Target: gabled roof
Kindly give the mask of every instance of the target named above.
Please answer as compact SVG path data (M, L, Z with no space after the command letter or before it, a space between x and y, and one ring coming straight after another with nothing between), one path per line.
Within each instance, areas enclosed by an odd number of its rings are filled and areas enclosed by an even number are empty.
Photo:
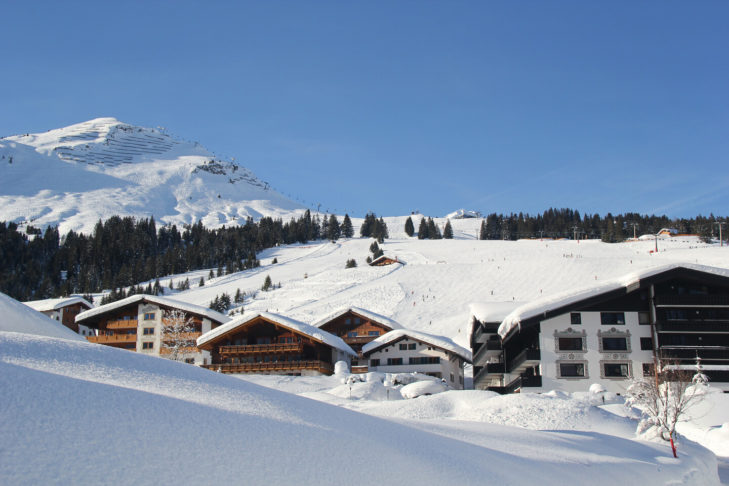
M695 264L682 263L680 264L668 264L633 273L599 284L576 290L572 290L556 294L535 300L517 308L504 318L498 330L499 335L503 338L515 329L521 327L522 322L540 316L545 316L565 311L569 308L604 294L619 292L627 293L640 287L641 281L667 273L674 270L683 269L698 272L729 279L729 270L725 269Z
M200 336L197 340L198 347L211 342L224 335L239 328L243 328L257 318L262 318L294 332L308 336L314 340L335 348L353 356L358 355L342 339L330 333L305 323L283 316L276 314L264 312L260 312L253 315L239 317Z
M385 255L383 255L370 262L369 265L371 266L376 265L378 262L386 260L390 260L397 263L401 264L405 264L406 263L401 260L400 261L397 257L393 258Z
M432 346L459 356L464 360L470 363L472 362L472 354L470 350L458 345L450 339L445 337L407 329L397 329L389 332L362 346L362 352L365 356L395 342L408 337L425 343Z
M118 301L107 304L78 314L75 319L76 323L81 323L104 314L108 312L117 310L132 304L143 302L151 303L180 310L207 318L216 323L224 323L230 321L229 317L211 309L197 305L164 297L142 294L137 294Z
M498 323L502 322L504 318L516 309L524 305L526 302L518 301L499 301L495 302L472 303L468 305L472 316L482 323Z
M26 305L39 312L45 312L59 309L79 303L85 306L89 309L93 308L93 305L83 298L76 296L75 297L71 297L39 300L23 302Z
M312 324L315 327L319 328L337 318L351 311L353 313L382 325L392 330L398 329L402 329L402 326L397 322L389 318L371 311L357 307L349 307L340 309L329 315L319 320Z

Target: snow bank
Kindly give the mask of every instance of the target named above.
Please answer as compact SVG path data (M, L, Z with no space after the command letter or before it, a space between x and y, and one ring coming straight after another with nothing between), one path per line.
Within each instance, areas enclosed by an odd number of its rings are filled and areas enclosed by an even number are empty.
M74 340L85 341L84 338L63 325L59 322L50 318L2 293L0 293L0 331L5 331L23 333Z
M541 485L638 483L644 485L674 483L718 485L716 459L707 450L686 447L680 459L669 458L666 447L596 433L546 432L467 422L401 422L385 420L250 384L242 380L176 362L86 343L13 333L0 333L0 389L4 390L0 420L0 483L6 484L240 484L339 484L355 482L366 484L481 484L485 481L510 485L536 483ZM367 449L369 466L352 464L353 453ZM448 392L415 400L402 400L397 403L418 405L454 392Z
M429 380L427 381L419 381L404 386L399 390L403 398L410 399L416 398L420 396L425 396L434 395L446 391L447 389L446 385L438 381Z

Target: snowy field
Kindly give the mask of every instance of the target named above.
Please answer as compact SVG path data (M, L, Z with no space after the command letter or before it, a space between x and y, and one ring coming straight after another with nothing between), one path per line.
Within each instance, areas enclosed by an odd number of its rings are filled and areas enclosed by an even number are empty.
M187 365L76 340L56 337L59 324L30 310L24 315L7 297L0 295L0 311L13 317L0 330L0 431L0 484L327 484L541 484L666 484L719 485L716 457L710 451L683 439L678 460L671 458L668 446L632 439L633 421L622 412L613 414L612 405L591 404L590 398L557 394L499 397L487 392L450 392L407 400L378 400L377 380L358 384L349 399L349 386L340 384L341 377L307 378L255 377L248 381ZM260 381L304 396L260 386L250 381Z

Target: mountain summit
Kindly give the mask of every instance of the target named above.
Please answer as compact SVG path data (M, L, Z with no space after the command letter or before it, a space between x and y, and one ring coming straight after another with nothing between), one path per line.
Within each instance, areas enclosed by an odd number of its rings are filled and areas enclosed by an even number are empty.
M116 215L143 217L153 216L160 222L181 224L201 221L209 227L242 223L249 216L257 219L263 216L287 217L300 212L304 207L274 191L249 170L231 161L221 160L198 143L181 140L157 128L145 128L127 124L112 118L99 118L45 132L0 138L0 221L11 221L38 226L59 225L62 233L70 230L90 232L97 221Z

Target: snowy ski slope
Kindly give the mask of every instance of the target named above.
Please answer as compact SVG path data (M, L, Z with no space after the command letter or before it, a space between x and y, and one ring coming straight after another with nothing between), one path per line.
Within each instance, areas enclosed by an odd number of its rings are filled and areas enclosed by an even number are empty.
M695 236L659 240L659 253L651 253L655 242L643 241L609 244L598 241L481 241L473 239L436 240L419 240L398 234L397 225L405 218L385 218L395 237L381 245L386 255L396 256L406 264L371 268L364 263L372 240L358 238L272 248L259 254L262 267L208 280L208 269L172 277L174 281L188 276L192 285L190 290L175 294L175 298L206 306L215 296L226 292L232 296L239 289L249 294L244 305L245 312L270 311L311 323L341 308L352 306L361 307L394 319L405 327L451 338L457 343L468 348L470 327L470 304L494 302L525 302L559 292L587 287L631 273L672 263L689 263L729 268L729 247L703 244ZM475 234L480 221L459 219L457 235ZM259 291L267 275L282 288L267 292ZM358 268L345 269L345 263L352 257L358 262ZM201 276L207 281L203 287L196 286ZM169 277L160 281L167 286Z

